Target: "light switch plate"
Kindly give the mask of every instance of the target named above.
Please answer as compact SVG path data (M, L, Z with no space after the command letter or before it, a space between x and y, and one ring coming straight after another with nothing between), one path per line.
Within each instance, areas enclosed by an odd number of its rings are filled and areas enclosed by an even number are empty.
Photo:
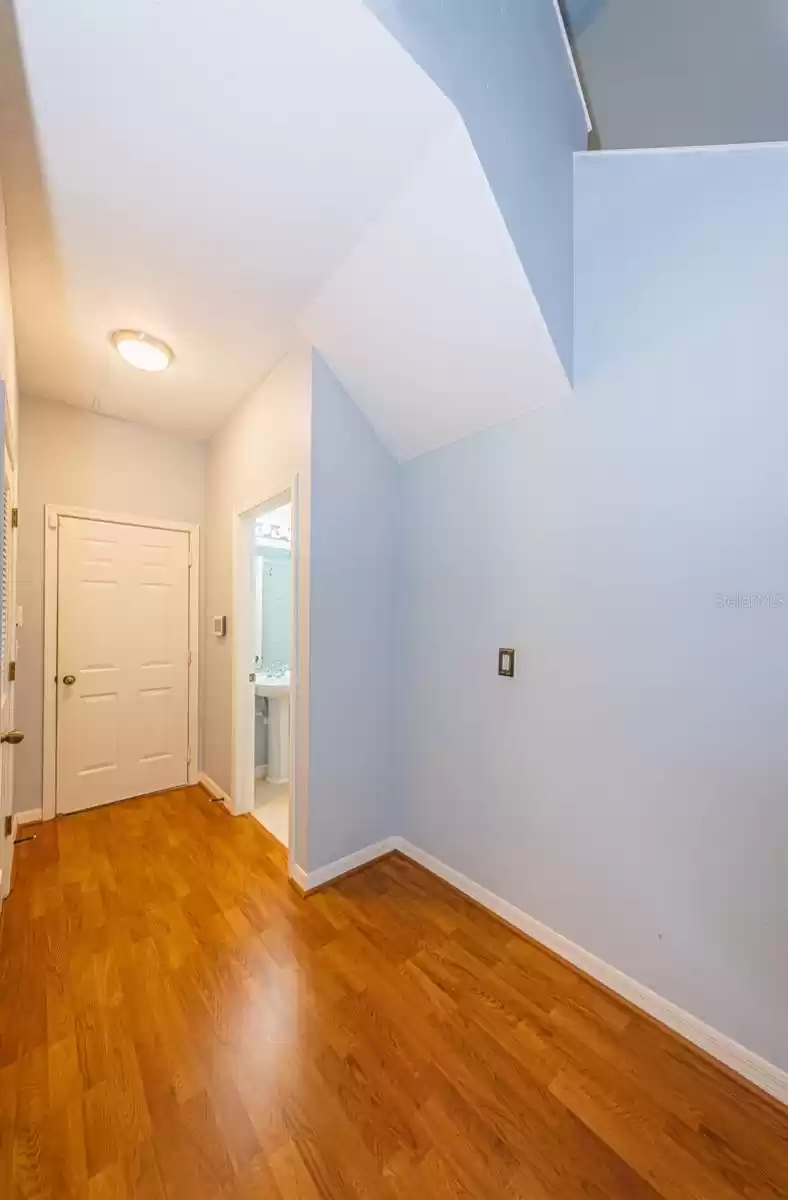
M513 678L515 673L515 650L512 648L500 648L498 652L498 675Z

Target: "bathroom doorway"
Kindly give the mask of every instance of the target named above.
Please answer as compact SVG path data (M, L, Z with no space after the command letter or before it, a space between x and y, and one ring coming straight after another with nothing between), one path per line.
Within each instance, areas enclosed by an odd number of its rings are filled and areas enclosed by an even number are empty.
M238 516L237 570L235 654L236 700L236 811L248 812L284 846L290 850L293 737L295 577L293 495L291 490Z

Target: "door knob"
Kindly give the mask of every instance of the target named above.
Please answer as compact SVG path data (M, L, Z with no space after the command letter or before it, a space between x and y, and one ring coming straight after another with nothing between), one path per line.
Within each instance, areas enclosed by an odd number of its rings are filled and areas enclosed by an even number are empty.
M76 681L75 675L71 674L67 674L63 676L63 681L64 685L68 686L72 686Z
M6 744L16 745L20 743L24 740L24 733L19 730L12 730L0 735L0 743Z

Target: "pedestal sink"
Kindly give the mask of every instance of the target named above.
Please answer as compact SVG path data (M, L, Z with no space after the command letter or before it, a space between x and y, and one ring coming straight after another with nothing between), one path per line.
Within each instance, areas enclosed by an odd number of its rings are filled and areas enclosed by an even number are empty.
M264 671L255 671L255 691L256 695L272 698L279 698L285 695L289 696L291 678L289 670L279 674L270 674Z
M290 753L290 672L271 674L263 670L255 673L255 695L268 698L269 721L268 726L268 777L271 782L278 783L286 782L289 777Z

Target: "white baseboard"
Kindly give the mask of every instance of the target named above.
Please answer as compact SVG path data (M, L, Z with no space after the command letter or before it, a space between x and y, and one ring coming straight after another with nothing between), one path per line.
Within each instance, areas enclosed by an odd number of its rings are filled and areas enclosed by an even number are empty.
M12 830L11 837L15 843L17 839L19 831L22 826L42 821L42 807L26 810L12 814ZM0 909L10 893L11 883L11 877L13 870L13 849L12 851L8 874L4 877L0 870Z
M291 878L304 893L308 893L327 884L336 879L400 848L401 838L387 838L372 844L312 871L307 872L295 864L291 865Z
M552 951L708 1053L783 1103L788 1105L788 1073L782 1070L664 998L503 899L404 839L397 837L387 840L392 850L396 849Z
M21 811L14 814L14 819L16 826L22 826L28 824L40 822L43 820L43 811L41 807Z
M309 872L291 862L290 874L294 883L306 894L387 854L397 851L423 867L582 971L706 1052L784 1104L788 1105L788 1073L747 1049L701 1020L571 941L510 903L401 837L394 836L382 840ZM229 797L207 776L201 774L200 779L210 791L232 805Z
M232 799L210 776L201 771L198 776L198 783L203 785L206 790L216 799L222 801L224 807L231 815L235 815L235 812Z
M311 890L313 890L314 886L310 889L308 873L292 861L289 866L289 874L292 881L303 894L307 894Z

